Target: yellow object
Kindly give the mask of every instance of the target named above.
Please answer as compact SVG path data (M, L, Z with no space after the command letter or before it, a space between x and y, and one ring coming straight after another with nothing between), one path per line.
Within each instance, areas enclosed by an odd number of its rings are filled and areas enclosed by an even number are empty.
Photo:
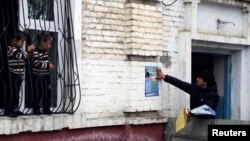
M177 132L183 128L184 128L186 124L187 111L184 107L183 111L182 109L181 112L178 117L176 121L176 132Z

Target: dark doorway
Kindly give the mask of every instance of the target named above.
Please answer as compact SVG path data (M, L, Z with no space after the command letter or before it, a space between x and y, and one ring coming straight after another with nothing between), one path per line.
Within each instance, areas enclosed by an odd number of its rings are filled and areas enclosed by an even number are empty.
M9 44L10 46L10 34L11 34L18 29L18 8L17 1L15 0L1 0L0 3L0 107L2 110L4 103L5 105L5 95L9 93L10 93L10 83L9 78L10 80L9 74L7 58L7 48Z
M192 81L193 85L196 81L196 78L198 73L203 70L208 70L214 73L215 79L217 83L217 88L219 97L219 101L218 105L216 109L216 118L225 119L230 119L231 117L231 57L230 55L214 54L196 53L192 53Z

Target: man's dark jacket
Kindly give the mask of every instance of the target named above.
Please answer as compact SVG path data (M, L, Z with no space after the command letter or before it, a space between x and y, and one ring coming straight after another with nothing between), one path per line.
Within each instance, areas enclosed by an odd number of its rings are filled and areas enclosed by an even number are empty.
M167 75L165 75L164 81L169 83L173 85L190 94L190 106L191 110L200 106L204 104L206 104L214 110L215 110L216 107L218 103L219 97L218 97L216 84L216 82L214 86L203 89L195 85L190 84L186 82L180 80L174 77Z

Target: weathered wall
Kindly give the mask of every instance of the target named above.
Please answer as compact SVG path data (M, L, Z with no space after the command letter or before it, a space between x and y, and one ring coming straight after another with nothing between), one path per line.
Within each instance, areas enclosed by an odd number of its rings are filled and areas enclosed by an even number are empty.
M248 29L249 21L248 14L243 8L244 19L235 21L238 29L238 25L244 24L243 33L238 32L229 36L224 31L220 34L212 34L217 26L212 26L207 29L201 28L200 24L208 24L198 20L202 19L198 13L198 8L200 1L203 5L204 0L192 0L178 1L170 6L163 6L160 1L126 0L82 0L81 3L74 3L82 5L82 15L80 14L75 17L76 23L82 23L81 27L76 28L77 32L75 33L81 46L77 46L78 52L78 61L82 92L80 107L75 115L59 115L35 117L29 120L30 117L20 117L16 120L5 118L1 118L0 131L3 134L13 134L24 131L33 131L60 130L63 128L71 128L69 129L92 127L109 126L129 124L140 124L163 123L167 121L167 117L177 116L181 108L189 106L189 98L187 94L173 86L163 82L160 83L160 95L156 97L144 97L145 82L144 67L150 65L155 66L159 66L168 74L189 82L191 81L191 66L192 40L208 42L206 48L213 48L212 51L220 49L224 52L228 52L232 53L233 66L232 75L233 82L232 91L232 119L240 119L249 120L249 110L246 106L249 98L247 85L249 80L249 62L249 50L248 46L250 42ZM234 7L242 6L246 8L245 4L231 0L228 3L221 0L210 0L226 7L229 5ZM204 50L202 45L199 50ZM77 19L81 15L81 20ZM217 18L213 18L215 23ZM236 11L240 10L236 7ZM243 37L239 37L242 33Z
M163 63L164 67L163 68L164 72L170 75L177 77L177 78L186 80L185 77L186 69L190 69L191 68L186 68L182 65L186 63L185 57L181 55L181 53L185 53L185 46L181 46L179 42L183 42L182 40L182 36L180 36L180 35L184 28L185 22L184 15L185 17L185 9L183 1L177 1L177 2L170 6L163 6L163 35L164 41L163 39L164 49L164 55L167 56L167 59L163 59ZM172 117L178 115L180 109L185 107L188 102L187 100L186 102L186 95L180 90L175 87L163 82L162 85L162 93L167 93L163 99L168 105L167 107L169 111L168 116ZM165 1L166 3L170 3L170 1Z
M198 15L197 24L198 32L205 33L220 35L234 36L239 37L243 37L244 31L243 33L244 23L244 13L242 12L242 8L234 6L231 6L219 5L215 3L211 3L201 2L198 7Z
M32 133L28 132L26 133L22 133L18 135L8 136L1 136L0 134L0 140L3 141L31 141L29 140L36 141L89 141L162 141L163 139L163 124L150 124L152 125L136 126L127 125L123 126L119 126L105 127L100 128L80 129L71 130L67 129L64 129L60 131L46 132Z
M113 124L117 124L116 122L108 123L106 119L115 119L125 123L138 124L160 122L166 121L167 114L169 110L168 104L163 97L167 97L168 93L162 93L156 97L145 97L145 66L162 66L157 60L157 56L162 56L163 46L163 38L162 33L163 23L161 2L157 1L152 1L132 0L128 1L124 0L116 0L112 1L106 0L83 0L82 37L82 59L79 58L82 95L82 99L79 111L85 113L87 119L100 119L100 125ZM163 107L165 111L163 114Z

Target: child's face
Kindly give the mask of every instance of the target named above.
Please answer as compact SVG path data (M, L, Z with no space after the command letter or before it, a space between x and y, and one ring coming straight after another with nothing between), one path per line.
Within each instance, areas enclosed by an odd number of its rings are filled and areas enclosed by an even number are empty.
M25 40L25 39L16 40L16 38L13 42L14 46L20 48L22 48L24 44Z
M47 51L51 48L53 40L51 39L50 39L46 41L42 41L41 46L43 49Z

